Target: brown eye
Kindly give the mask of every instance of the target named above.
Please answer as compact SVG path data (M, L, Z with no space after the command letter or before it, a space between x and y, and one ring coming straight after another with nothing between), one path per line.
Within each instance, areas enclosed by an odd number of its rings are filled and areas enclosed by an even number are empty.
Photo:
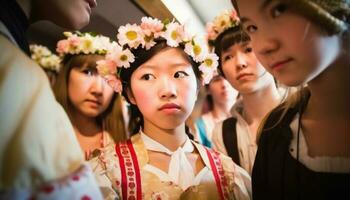
M283 4L278 4L272 8L271 12L271 16L274 18L278 17L287 10L287 5Z
M97 71L93 69L86 69L82 71L85 75L89 76L93 76L97 75Z
M227 55L223 57L225 58L222 60L227 61L233 58L233 56L231 55Z
M253 51L251 47L247 47L246 49L245 47L245 53L249 53Z
M257 27L254 25L248 25L246 28L247 32L250 34L251 34L257 31Z
M174 78L182 78L186 76L187 76L189 75L185 72L183 71L179 71L174 74Z
M145 74L140 78L143 80L148 80L155 79L155 77L151 74Z

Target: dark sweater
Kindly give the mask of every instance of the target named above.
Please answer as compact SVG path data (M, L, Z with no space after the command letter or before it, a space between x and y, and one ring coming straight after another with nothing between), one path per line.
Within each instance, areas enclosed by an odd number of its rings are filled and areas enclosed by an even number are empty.
M258 149L252 173L253 200L266 199L303 199L307 200L312 199L316 199L320 200L327 199L350 199L350 173L332 173L316 172L308 168L290 155L289 148L293 135L290 125L295 116L308 101L309 93L305 99L299 102L296 106L289 109L286 114L278 125L274 127L280 118L282 111L280 108L276 108L269 116L264 126L264 128L258 143Z

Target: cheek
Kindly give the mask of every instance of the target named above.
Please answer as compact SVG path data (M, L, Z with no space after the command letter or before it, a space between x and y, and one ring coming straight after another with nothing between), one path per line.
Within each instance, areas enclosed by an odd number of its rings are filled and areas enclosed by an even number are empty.
M224 66L223 64L223 68L222 68L227 81L231 84L229 85L231 85L235 86L236 84L236 80L235 75L236 77L236 71L233 66L234 66L234 63L232 62L226 62Z
M147 110L150 106L154 104L153 101L156 97L156 94L149 88L143 88L142 85L135 83L132 86L131 90L132 92L133 98L137 106L140 110L140 111Z
M192 108L194 105L197 99L198 93L197 86L197 82L195 78L193 78L180 87L178 89L179 92L182 93L185 98L185 104L190 106L192 110Z
M104 94L103 92L104 102L106 107L110 104L112 97L113 99L114 92L112 88L107 85L105 85Z

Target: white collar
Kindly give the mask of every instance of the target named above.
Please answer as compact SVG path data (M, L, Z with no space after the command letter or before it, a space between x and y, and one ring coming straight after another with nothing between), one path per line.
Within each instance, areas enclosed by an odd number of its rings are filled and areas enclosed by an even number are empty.
M179 146L177 150L176 151L172 151L170 150L166 147L153 139L145 134L142 130L140 130L141 136L142 139L147 150L150 150L165 153L169 155L171 155L178 151L180 149L185 152L188 153L190 153L194 151L194 147L187 135L186 140L183 146Z
M179 186L184 190L191 186L195 184L195 175L194 170L190 162L189 162L185 153L190 153L194 151L194 147L192 143L188 137L187 137L185 142L183 146L179 146L176 151L171 151L163 145L149 137L141 131L140 131L142 139L146 149L148 150L165 153L171 156L168 169L168 173L167 173L171 180Z

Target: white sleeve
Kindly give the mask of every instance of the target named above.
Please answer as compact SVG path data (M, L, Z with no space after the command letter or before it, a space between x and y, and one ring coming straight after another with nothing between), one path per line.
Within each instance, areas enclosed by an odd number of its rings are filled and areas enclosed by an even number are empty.
M249 174L242 168L236 164L234 164L234 189L235 199L240 200L247 200L252 199L252 191L251 178Z

